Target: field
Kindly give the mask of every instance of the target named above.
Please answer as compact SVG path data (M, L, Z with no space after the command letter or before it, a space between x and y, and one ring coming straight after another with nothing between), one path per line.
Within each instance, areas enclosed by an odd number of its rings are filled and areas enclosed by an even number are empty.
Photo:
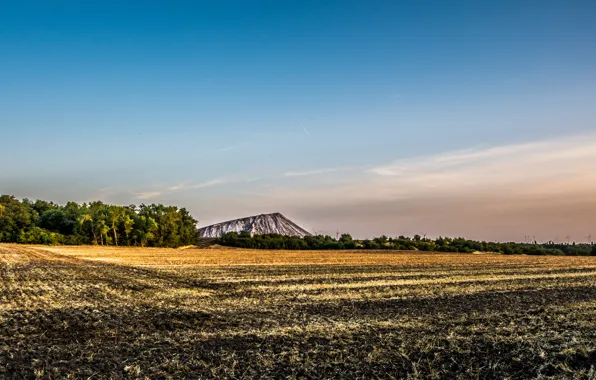
M310 252L256 251L233 249L135 249L91 247L55 247L0 245L0 378L368 378L404 378L417 379L450 378L555 378L596 379L596 257L567 257L346 252Z

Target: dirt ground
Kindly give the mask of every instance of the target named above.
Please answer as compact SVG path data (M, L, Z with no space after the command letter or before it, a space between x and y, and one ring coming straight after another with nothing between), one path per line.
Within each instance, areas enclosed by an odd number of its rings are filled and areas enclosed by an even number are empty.
M160 249L0 245L0 378L152 378L408 378L412 379L453 378L555 378L596 379L596 257L567 257L359 252L337 252L257 251L237 249Z

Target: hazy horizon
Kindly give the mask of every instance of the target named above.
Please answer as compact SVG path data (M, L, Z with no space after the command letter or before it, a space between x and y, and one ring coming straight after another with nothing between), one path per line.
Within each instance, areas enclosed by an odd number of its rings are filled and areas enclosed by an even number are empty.
M589 234L596 238L596 70L596 1L515 2L430 1L426 3L317 1L283 3L245 2L176 2L79 4L71 1L15 3L0 6L0 125L2 133L0 192L23 198L83 202L97 200L118 204L163 203L187 208L202 226L261 213L280 212L308 230L334 235L337 230L359 237L410 235L457 236L480 240L523 241L527 235L540 241L588 241Z

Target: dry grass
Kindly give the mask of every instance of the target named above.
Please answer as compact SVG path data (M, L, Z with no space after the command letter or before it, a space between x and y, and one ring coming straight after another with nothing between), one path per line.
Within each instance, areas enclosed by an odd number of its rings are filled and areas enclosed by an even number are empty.
M596 258L346 252L255 251L236 249L137 249L89 247L51 247L0 245L0 378L471 378L596 378Z

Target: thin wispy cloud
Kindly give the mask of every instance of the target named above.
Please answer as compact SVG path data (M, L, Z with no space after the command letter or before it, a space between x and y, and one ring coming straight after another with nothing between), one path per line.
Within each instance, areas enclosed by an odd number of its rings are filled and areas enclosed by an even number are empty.
M246 178L245 182L248 183L256 182L264 179L264 177L252 177L247 179Z
M159 196L163 194L162 193L161 191L153 191L151 192L145 192L137 193L136 196L137 199L145 200L154 198Z
M372 168L370 172L382 178L403 183L415 183L423 181L433 182L443 187L464 187L470 184L484 185L484 186L518 182L527 184L540 180L560 178L564 176L568 178L584 173L594 171L596 167L596 133L582 136L522 144L517 144L479 149L471 149L445 153L426 157L410 158Z
M224 179L213 179L200 183L192 185L179 184L154 190L148 191L144 191L135 193L135 198L145 200L154 198L159 196L191 189L198 189L205 188L222 184L226 182Z
M222 179L214 179L190 186L190 188L194 189L203 188L219 185L225 183L226 181Z
M492 193L505 190L511 193L536 191L543 192L565 191L562 180L576 188L592 188L596 191L596 133L577 137L556 139L525 144L517 144L455 151L429 156L403 159L364 170L324 169L300 172L288 172L283 175L289 177L313 175L342 170L342 178L346 182L340 185L324 185L307 189L277 188L274 193L266 196L281 199L300 199L316 203L344 203L398 199L428 195L460 194L466 191Z
M334 168L327 168L325 169L319 169L307 171L290 171L283 174L284 177L294 177L307 176L316 175L334 172L338 171L340 169Z
M226 147L219 149L219 152L224 152L233 150L236 148L233 146L228 146L230 147Z
M460 168L471 164L476 165L489 164L494 161L507 162L530 158L536 159L537 158L548 159L556 158L553 154L560 154L567 147L570 142L537 142L539 143L524 144L494 147L470 149L455 151L424 157L416 157L399 160L392 163L373 168L371 172L381 176L400 176L423 171L442 171L452 168Z
M111 187L106 187L104 188L99 189L90 196L82 200L81 203L83 202L88 203L96 201L106 201L111 196L120 192L116 189Z
M301 124L302 128L304 132L307 136L310 136L310 134L308 130Z

